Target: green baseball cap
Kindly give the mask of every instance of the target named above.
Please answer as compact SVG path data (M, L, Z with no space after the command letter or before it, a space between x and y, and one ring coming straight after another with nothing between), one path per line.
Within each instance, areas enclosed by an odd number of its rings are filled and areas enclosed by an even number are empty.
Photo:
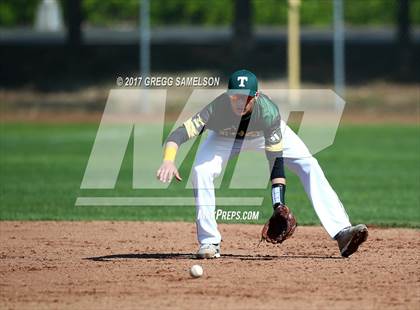
M228 94L242 94L250 96L255 96L258 90L258 82L256 76L251 72L247 70L242 69L235 72L230 76L228 84Z

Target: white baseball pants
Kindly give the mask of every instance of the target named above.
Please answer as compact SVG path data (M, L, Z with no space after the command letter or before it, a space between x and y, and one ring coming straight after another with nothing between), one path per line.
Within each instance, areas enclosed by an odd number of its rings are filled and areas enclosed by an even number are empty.
M196 204L196 216L197 236L200 244L211 243L218 244L221 240L221 235L218 230L215 215L216 207L214 185L214 179L222 173L223 167L232 155L237 155L240 151L255 150L265 152L265 142L263 137L245 140L243 144L233 139L220 136L213 131L209 131L208 137L200 146L193 167L192 179ZM344 228L351 225L347 214L337 195L330 185L317 161L311 154L303 142L286 124L282 123L284 164L299 177L319 219L331 238Z

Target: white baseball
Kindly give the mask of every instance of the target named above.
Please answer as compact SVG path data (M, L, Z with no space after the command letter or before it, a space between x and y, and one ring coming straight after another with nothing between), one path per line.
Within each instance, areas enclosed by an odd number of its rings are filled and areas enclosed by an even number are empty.
M190 275L195 278L198 278L202 276L203 274L203 268L199 265L193 265L190 270Z

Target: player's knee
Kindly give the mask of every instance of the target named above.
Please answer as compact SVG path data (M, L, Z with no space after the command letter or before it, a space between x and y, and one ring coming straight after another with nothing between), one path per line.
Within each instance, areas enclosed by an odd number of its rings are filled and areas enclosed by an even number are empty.
M311 156L312 157L303 158L305 159L300 160L302 169L306 174L310 174L311 172L312 171L318 169L319 165L317 159Z
M194 165L193 168L193 173L195 177L207 177L212 175L213 173L210 168L211 168L209 165L205 164L200 164L198 165Z

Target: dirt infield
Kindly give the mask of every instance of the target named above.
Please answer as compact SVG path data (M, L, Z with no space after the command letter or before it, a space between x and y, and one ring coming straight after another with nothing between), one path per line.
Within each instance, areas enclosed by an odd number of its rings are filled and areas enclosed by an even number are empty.
M298 227L294 237L280 246L264 244L257 248L260 226L254 225L225 224L219 226L224 237L221 259L200 261L192 258L197 248L194 223L112 222L0 222L0 239L1 243L0 262L0 309L70 308L83 309L140 308L149 309L173 308L188 309L333 309L418 309L420 302L420 234L419 230L370 228L369 239L358 252L348 259L340 258L335 242L329 239L325 231L319 227ZM198 263L204 267L204 277L193 280L187 272L190 266Z

